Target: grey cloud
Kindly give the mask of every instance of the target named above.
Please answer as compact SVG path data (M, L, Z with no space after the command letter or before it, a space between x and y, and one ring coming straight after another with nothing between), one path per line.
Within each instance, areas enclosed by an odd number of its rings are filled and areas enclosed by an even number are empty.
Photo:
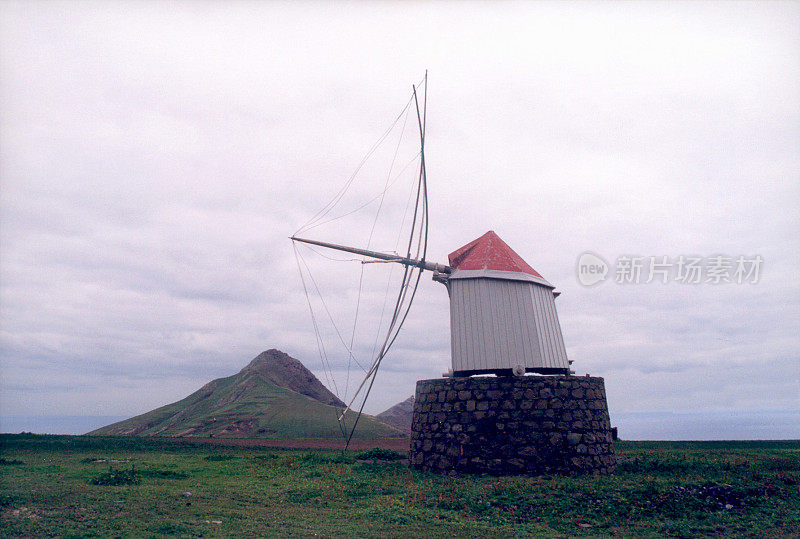
M123 414L139 413L187 394L211 378L234 373L264 348L282 348L325 377L288 237L330 199L397 113L426 66L430 70L427 160L431 207L430 259L445 262L446 254L492 228L563 293L557 302L569 354L577 371L605 376L612 412L797 408L798 361L800 186L800 40L795 33L800 14L795 4L521 5L369 5L347 12L321 5L121 5L8 3L0 15L0 350L3 381L0 411ZM619 255L763 255L762 281L756 285L578 285L574 261L587 248L613 262ZM444 288L426 278L409 320L376 383L371 411L379 411L411 395L416 379L438 377L449 365L448 299ZM304 252L343 332L351 329L359 264L335 263ZM385 268L369 267L358 333L357 357L368 357L384 293ZM388 143L362 173L341 209L380 190L394 147ZM365 243L372 213L313 230L321 238ZM346 356L331 333L335 378L346 377ZM405 206L400 182L383 214L397 220ZM382 220L379 234L372 246L394 249L394 229Z

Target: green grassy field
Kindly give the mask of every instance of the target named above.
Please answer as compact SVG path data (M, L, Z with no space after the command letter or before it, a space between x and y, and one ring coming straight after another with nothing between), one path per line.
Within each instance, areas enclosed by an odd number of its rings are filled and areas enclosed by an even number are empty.
M797 536L800 529L800 442L618 442L616 447L621 463L615 476L547 477L440 476L411 470L401 462L361 461L356 453L321 450L294 450L214 446L177 439L83 436L0 435L0 536L113 537L212 536L457 536L461 537L564 536L652 536L743 535L776 537Z

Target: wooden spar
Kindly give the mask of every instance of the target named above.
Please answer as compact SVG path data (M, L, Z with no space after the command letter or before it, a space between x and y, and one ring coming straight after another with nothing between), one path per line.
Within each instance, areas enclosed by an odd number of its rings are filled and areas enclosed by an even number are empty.
M385 339L372 365L339 418L341 422L345 414L351 407L362 390L367 389L353 425L347 438L345 449L348 447L372 387L381 362L399 335L399 331L408 315L419 284L423 270L432 271L434 281L446 283L453 268L447 265L430 262L426 260L428 232L427 182L426 177L424 151L426 109L427 97L424 99L421 113L415 85L413 91L413 101L415 105L420 133L420 165L414 209L406 256L402 256L396 253L386 253L291 236L292 241L299 242L354 254L387 262L395 262L405 266L402 280L397 299ZM344 191L341 191L310 223L325 216L339 201ZM412 248L417 235L416 251L412 257ZM417 223L420 216L422 220L417 231ZM427 89L427 71L425 77L425 89ZM298 233L310 227L306 224ZM359 300L362 287L359 283ZM343 341L351 356L352 352ZM356 310L356 321L358 314L358 304ZM355 320L352 333L355 334ZM362 261L363 264L374 261ZM419 268L415 275L414 268ZM319 340L319 332L315 326ZM349 186L349 181L344 190Z
M400 256L396 254L391 254L334 244L320 241L301 238L293 236L290 239L304 243L320 246L332 249L369 257L392 262L396 262L408 266L418 267L424 270L448 274L452 271L452 267L436 263Z

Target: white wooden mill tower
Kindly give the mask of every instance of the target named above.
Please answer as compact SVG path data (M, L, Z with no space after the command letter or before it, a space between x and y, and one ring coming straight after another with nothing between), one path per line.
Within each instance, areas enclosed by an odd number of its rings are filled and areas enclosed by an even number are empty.
M527 372L546 374L569 374L570 370L555 306L554 299L558 294L552 285L530 266L492 230L450 254L449 259L450 272L446 278L436 278L447 285L450 298L451 342L453 375L460 376L489 373L522 375Z
M527 373L554 374L569 374L570 370L554 302L554 286L548 282L493 232L489 232L450 254L448 266L427 261L295 237L293 240L421 268L432 271L434 280L446 284L450 298L452 368L448 375L467 376L478 374L516 375L521 376Z

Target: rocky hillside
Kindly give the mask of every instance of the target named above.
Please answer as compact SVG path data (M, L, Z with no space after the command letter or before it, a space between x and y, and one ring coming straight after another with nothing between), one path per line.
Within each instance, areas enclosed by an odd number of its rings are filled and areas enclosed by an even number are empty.
M260 354L249 363L238 375L255 376L266 382L278 387L285 388L323 403L343 408L345 404L325 387L301 362L285 353L275 349L271 349Z
M375 416L384 423L396 428L407 434L411 434L411 430L413 411L414 395L402 402L397 404L383 412Z
M280 351L273 349L260 354L237 374L212 381L182 400L129 419L95 430L89 434L183 436L200 437L253 437L293 439L342 437L338 419L344 404L334 395L299 361ZM373 439L402 436L402 432L377 420L373 416L363 415L353 438L360 439Z

